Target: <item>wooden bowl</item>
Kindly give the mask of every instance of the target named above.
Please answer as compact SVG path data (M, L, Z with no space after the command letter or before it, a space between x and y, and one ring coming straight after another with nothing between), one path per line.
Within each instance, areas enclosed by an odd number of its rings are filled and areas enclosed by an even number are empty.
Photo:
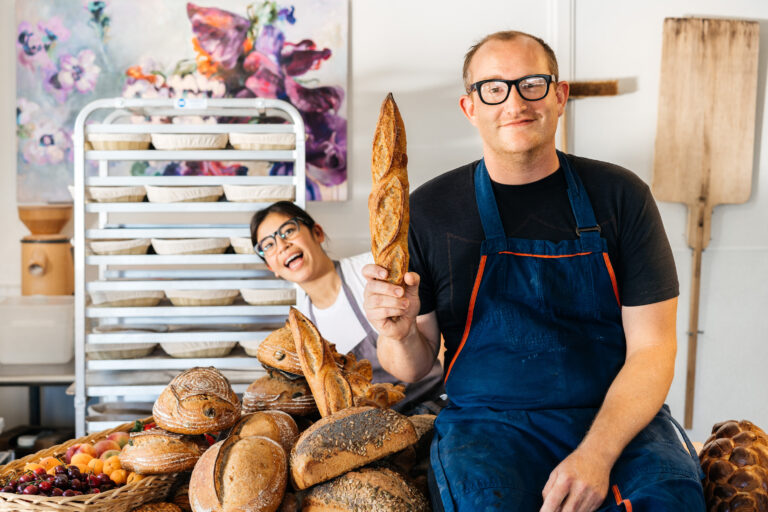
M72 216L73 205L64 203L66 204L47 204L25 205L19 205L18 208L19 217L32 234L58 234Z

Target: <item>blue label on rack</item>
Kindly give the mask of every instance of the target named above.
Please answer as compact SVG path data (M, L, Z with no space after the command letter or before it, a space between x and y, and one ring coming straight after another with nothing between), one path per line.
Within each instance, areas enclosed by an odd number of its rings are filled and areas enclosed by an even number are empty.
M174 108L179 109L184 109L199 110L207 108L207 98L177 98L174 102Z

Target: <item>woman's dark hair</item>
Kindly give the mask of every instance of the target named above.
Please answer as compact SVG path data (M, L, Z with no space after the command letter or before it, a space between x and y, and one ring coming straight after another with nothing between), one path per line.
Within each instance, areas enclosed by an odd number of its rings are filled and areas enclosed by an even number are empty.
M258 242L257 235L258 227L270 213L284 214L292 218L297 218L300 222L304 224L311 230L315 225L315 221L304 209L289 201L278 201L267 207L256 212L251 219L250 228L251 240L254 247Z

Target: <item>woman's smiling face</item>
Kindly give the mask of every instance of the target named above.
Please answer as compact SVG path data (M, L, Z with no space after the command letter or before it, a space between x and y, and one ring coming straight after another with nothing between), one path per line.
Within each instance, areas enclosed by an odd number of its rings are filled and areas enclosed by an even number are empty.
M325 238L322 228L317 224L311 229L298 220L298 231L289 239L283 239L279 236L274 236L274 247L265 253L263 257L270 270L274 272L275 276L298 284L314 279L321 268L323 260L327 257L321 245ZM272 235L291 218L288 214L273 212L267 215L257 229L257 239L260 243L265 237Z

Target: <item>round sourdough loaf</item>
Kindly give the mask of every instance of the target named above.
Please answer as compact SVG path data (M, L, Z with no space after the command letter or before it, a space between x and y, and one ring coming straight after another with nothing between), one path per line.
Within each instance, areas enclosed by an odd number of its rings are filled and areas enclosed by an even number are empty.
M240 403L227 378L214 367L196 367L185 371L175 377L159 396L153 407L153 416L158 426L166 430L183 434L199 434L221 431L233 425L240 418Z
M275 512L283 501L287 480L287 460L285 452L278 443L265 437L256 436L248 437L231 436L224 441L216 443L200 458L191 475L189 490L190 503L195 512L221 512L248 511Z
M317 407L313 396L305 379L301 378L293 380L287 379L275 371L266 376L262 377L251 383L244 393L242 403L242 413L250 413L265 410L277 410L298 416L305 416L317 412Z
M381 409L373 407L351 407L325 417L315 423L302 433L291 452L291 475L295 488L302 489L326 481L410 446L418 439L412 423L404 416L390 409Z
M404 480L398 473L386 468L363 468L357 471L351 471L330 481L313 487L304 498L302 512L325 512L329 511L340 512L425 512L430 510L426 498L417 488Z
M272 332L262 341L257 350L257 359L264 365L293 374L299 375L303 375L302 369L291 329L286 321L286 325Z
M289 453L296 441L299 431L296 423L290 415L281 411L261 411L243 416L232 428L230 435L236 435L240 437L259 436L263 436L278 442L287 454Z
M207 448L207 443L202 439L166 431L160 428L153 428L146 431L132 433L129 443L125 445L119 456L122 468L142 475L174 473L191 470L199 458Z

